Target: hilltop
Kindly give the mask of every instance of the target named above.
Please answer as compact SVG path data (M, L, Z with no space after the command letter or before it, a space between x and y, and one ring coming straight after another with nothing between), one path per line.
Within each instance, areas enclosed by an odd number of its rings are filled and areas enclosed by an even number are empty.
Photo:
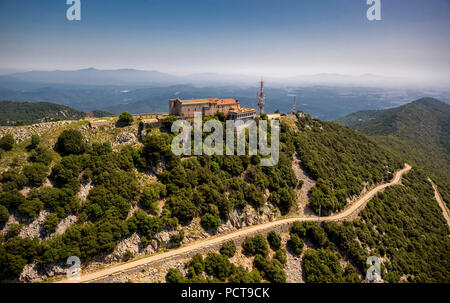
M39 143L33 145L30 138L12 144L12 148L2 152L0 163L1 174L0 205L2 229L0 239L0 276L2 280L28 282L40 281L63 274L67 257L74 255L81 257L84 273L144 255L150 255L217 234L236 231L246 227L282 219L286 216L307 217L321 209L321 216L340 212L362 194L391 179L394 172L404 166L402 159L371 138L347 127L313 118L305 113L281 117L280 162L274 167L260 167L259 156L210 156L176 157L170 151L171 135L165 122L160 130L135 121L129 126L119 127L115 118L96 128L83 121L67 121L44 124ZM388 271L384 277L392 282L417 271L417 259L436 264L448 247L447 228L437 205L432 199L432 189L423 175L413 170L404 188L392 188L385 194L377 195L365 211L348 223L328 223L318 229L316 224L299 225L289 233L282 233L282 251L276 250L277 260L254 256L260 263L252 265L248 255L239 255L238 265L246 264L255 270L252 274L268 281L304 281L300 276L304 269L306 281L333 281L360 282L367 268L365 257L374 254L384 256ZM251 274L230 265L221 256L211 255L207 262L212 266L218 262L228 268L226 275L211 269L207 271L221 281L237 281L238 276ZM445 267L438 272L425 269L418 281L449 280ZM334 268L336 272L314 272L317 261ZM410 235L416 229L433 241L430 245L426 240L415 241ZM157 281L168 272L168 265L163 265ZM389 241L380 246L382 233L389 234ZM393 253L399 240L402 244L400 256ZM407 249L411 245L420 245L421 249L412 253ZM395 233L397 223L403 225L404 233ZM248 244L246 249L257 255L259 250ZM403 210L393 214L384 207ZM413 196L415 203L403 208ZM421 214L415 210L420 207L427 208ZM205 281L199 275L191 281ZM155 277L154 270L150 268L149 275ZM428 223L433 221L434 229L429 228ZM262 244L259 238L254 244Z
M77 120L85 118L88 116L97 117L112 116L113 114L103 111L96 110L88 113L76 110L70 107L47 102L24 102L4 101L0 101L0 125L4 126L25 125L51 121L66 120Z
M440 191L448 205L450 205L450 124L450 105L432 98L423 98L399 107L386 110L357 112L336 120L339 122L349 126L370 136L379 143L394 151L397 154L415 164L422 167L428 171L440 186Z

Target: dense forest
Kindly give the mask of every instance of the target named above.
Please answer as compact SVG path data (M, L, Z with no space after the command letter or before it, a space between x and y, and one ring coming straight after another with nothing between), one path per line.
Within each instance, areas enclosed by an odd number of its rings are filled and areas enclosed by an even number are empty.
M63 120L78 120L86 117L88 113L76 110L70 107L46 102L24 102L4 101L0 101L0 125L5 126L15 126L26 125L44 122ZM113 116L114 115L103 111L95 110L89 114L95 117Z
M112 253L119 241L137 233L144 248L162 231L176 232L169 238L175 248L184 240L184 228L195 218L199 219L203 229L212 234L227 221L232 210L250 207L257 211L268 202L280 216L289 213L296 201L295 189L301 186L292 167L292 155L297 151L304 167L317 182L310 192L310 207L317 212L320 205L323 216L341 210L352 196L358 195L364 187L390 179L395 170L403 166L400 155L393 153L372 139L349 128L332 122L322 122L298 111L294 125L281 121L280 163L271 167L260 167L260 156L199 156L182 158L171 153L170 144L175 135L168 131L173 117L169 117L160 129L148 128L139 147L127 145L114 147L109 143L87 142L80 130L69 128L60 133L53 149L46 148L36 135L19 147L10 134L0 139L1 156L22 152L27 155L24 165L14 163L0 174L0 228L4 226L12 213L21 222L9 226L5 234L0 236L0 280L16 280L27 263L56 264L73 255L79 256L82 261L89 261L98 255ZM237 250L233 243L224 244L219 253L209 253L206 257L195 256L186 267L186 275L175 269L169 272L167 280L173 282L260 282L286 282L285 264L287 252L302 257L306 282L360 282L367 267L366 261L369 254L384 257L384 280L394 282L404 279L411 281L449 281L448 267L448 231L424 173L418 169L406 177L401 187L390 188L373 199L354 222L295 224L284 248L280 236L274 233L248 238L242 246L245 254L254 258L252 271L233 265L229 260ZM23 224L31 223L43 209L49 212L44 221L41 238L24 238L19 236ZM73 214L79 219L62 234L43 239L53 234L60 221ZM138 173L144 174L150 170L158 180L147 184L139 182ZM78 194L85 184L92 185L86 200L82 202ZM315 244L305 250L305 240ZM443 269L438 267L437 262L444 262ZM138 208L130 215L131 207ZM344 258L346 265L340 265Z
M338 120L372 137L375 141L396 153L400 157L405 159L415 166L420 166L427 170L428 174L439 187L440 192L449 207L450 204L450 105L432 98L423 98L403 106L382 111L377 111L373 118L361 123L355 125L352 122L356 117L365 116L365 112L358 112Z
M85 262L102 253L112 252L120 239L130 236L134 232L138 232L145 247L157 232L164 230L176 230L179 225L188 225L195 216L201 218L201 226L208 231L214 231L227 219L232 208L242 208L249 205L257 209L267 202L266 191L269 190L269 201L283 213L289 211L295 200L292 189L298 184L291 165L292 145L283 142L279 164L273 167L260 167L259 156L200 156L183 160L170 152L171 134L150 129L139 150L126 146L117 151L113 151L110 144L86 143L79 130L69 129L62 132L55 146L59 160L50 167L55 158L53 152L40 145L28 148L28 163L22 167L11 168L1 175L2 190L0 200L3 227L10 214L17 213L24 223L32 221L44 209L51 213L45 221L45 230L53 232L58 221L72 213L79 218L64 234L54 236L47 240L32 239L18 237L21 225L12 225L3 240L0 251L1 277L9 279L17 277L25 264L35 261L41 264L50 264L64 261L68 256L77 255ZM146 170L150 168L158 170L158 181L143 187L138 183L135 170ZM82 184L90 183L94 186L90 191L86 202L81 203L77 195ZM127 218L131 206L138 204L140 208L131 217ZM184 239L181 232L171 239L176 245ZM48 174L55 187L42 186ZM165 199L164 207L158 215L157 202ZM26 196L19 192L26 187L32 188Z
M382 259L382 278L388 282L450 282L450 256L448 252L450 248L449 229L443 218L442 213L434 197L432 187L427 181L424 172L415 169L403 177L402 186L390 187L372 199L355 220L342 223L330 222L324 222L320 225L308 223L301 223L293 228L303 237L315 244L315 251L311 252L307 251L304 256L303 265L307 282L335 282L346 281L346 273L350 274L349 281L356 281L355 269L365 277L368 266L365 262L369 256L376 256ZM340 258L347 260L349 268L342 269L337 262Z
M393 172L403 166L402 162L390 152L365 136L350 129L331 122L324 122L303 113L297 122L299 133L289 129L287 133L289 140L295 143L296 150L299 155L303 165L317 183L311 190L310 205L313 210L318 213L320 205L322 214L326 215L343 209L347 203L347 198L359 195L365 184L369 185L388 180L393 177Z

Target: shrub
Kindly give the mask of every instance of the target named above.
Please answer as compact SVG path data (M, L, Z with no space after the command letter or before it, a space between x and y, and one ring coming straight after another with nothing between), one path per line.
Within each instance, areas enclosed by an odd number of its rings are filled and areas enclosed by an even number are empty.
M292 234L291 233L290 238L287 243L289 247L295 254L300 255L303 249L304 244L302 239L296 234Z
M141 196L140 200L139 200L143 208L150 211L154 213L158 213L158 206L156 202L166 195L167 193L166 186L163 184L159 182L155 182L146 187L145 188Z
M53 158L52 152L46 148L42 146L37 147L31 151L31 154L29 159L31 162L40 163L47 165L49 165L51 162Z
M190 200L181 198L181 197L176 196L172 196L167 199L166 204L166 205L171 212L174 217L178 218L179 221L185 223L190 222L194 217L197 211L195 204L193 204Z
M17 207L26 201L26 198L18 191L16 190L8 192L0 193L0 204L7 208L8 209L15 208Z
M201 223L202 227L206 230L215 230L220 226L221 222L220 217L218 216L213 215L209 213L206 214L201 217Z
M201 254L195 254L190 261L185 264L185 268L188 269L189 276L194 276L202 274L205 269L205 263Z
M226 280L227 278L230 274L232 270L232 265L226 256L211 252L209 252L205 260L205 271L210 275L212 275L216 277L221 280Z
M273 260L273 261L269 263L265 271L266 279L272 283L286 283L286 274L281 263L276 259Z
M275 249L279 249L281 246L281 236L274 231L270 231L267 237L267 239L268 241L272 248L273 247Z
M236 246L234 242L235 241L227 241L229 242L225 242L220 249L220 254L224 255L231 258L232 257L235 255L236 251Z
M134 119L132 115L128 112L123 112L119 117L119 122L120 122L126 125L131 125L133 123Z
M33 187L38 187L42 185L47 175L48 167L41 163L34 163L30 165L23 168L23 174L27 177L28 181L28 184Z
M170 238L170 242L180 245L184 238L184 232L182 229L180 232L174 235L171 235Z
M43 203L38 199L33 199L31 200L27 200L18 207L18 210L21 215L27 218L33 219L37 217L38 213L44 208L44 203Z
M0 227L3 227L8 220L10 215L7 208L5 206L1 205L0 206Z
M9 170L3 173L2 175L2 179L1 179L3 184L2 189L4 191L8 191L19 190L23 188L24 186L28 184L28 180L25 175L22 174L19 169L9 169Z
M261 234L259 234L251 238L246 238L242 246L246 254L255 255L259 254L265 257L267 256L269 251L268 244L267 240L265 236Z
M250 272L248 272L244 267L240 266L235 269L233 274L230 276L229 281L231 283L261 283L262 278L258 270L256 269L255 269Z
M274 259L278 260L282 265L285 265L287 262L287 254L285 249L278 249L275 253Z
M7 234L8 238L12 238L18 236L23 227L23 225L21 224L13 224L8 227Z
M6 135L0 139L0 148L6 151L10 151L13 147L15 143L15 139L14 138L11 134L8 134Z
M47 233L53 233L56 229L58 225L58 222L59 220L57 215L53 213L51 213L47 215L43 224L43 230Z
M166 276L167 281L171 283L186 283L188 282L179 269L171 268L170 268L167 273Z
M64 130L58 138L57 145L56 143L57 148L61 154L67 155L74 154L83 154L86 150L86 145L84 141L81 133L77 130L73 130L69 129L70 130Z
M31 138L31 142L29 146L30 149L34 149L39 145L40 141L40 137L37 135L32 135Z

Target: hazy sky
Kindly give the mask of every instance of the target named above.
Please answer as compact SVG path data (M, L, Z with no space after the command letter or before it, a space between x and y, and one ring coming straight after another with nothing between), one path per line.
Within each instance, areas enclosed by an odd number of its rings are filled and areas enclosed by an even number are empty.
M428 80L450 78L450 0L382 0L382 21L369 22L366 17L367 5L365 0L205 0L201 1L143 0L82 0L82 20L69 22L66 18L66 0L0 0L0 69L34 69L45 70L95 67L100 69L133 68L160 71L177 74L204 72L257 74L267 76L287 76L320 73L360 74L371 73L388 76L407 76Z

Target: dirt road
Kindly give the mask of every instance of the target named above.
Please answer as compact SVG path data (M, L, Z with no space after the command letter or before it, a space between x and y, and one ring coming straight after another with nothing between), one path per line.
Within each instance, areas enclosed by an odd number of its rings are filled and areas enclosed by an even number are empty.
M157 254L127 263L115 266L81 276L81 279L72 281L66 280L59 281L58 283L81 283L96 280L106 276L128 270L146 264L162 260L217 244L236 238L282 225L298 221L316 221L320 219L316 216L305 216L303 217L294 217L243 228L237 231L233 231L226 234L222 234L197 241L173 250ZM335 221L342 220L351 215L363 206L374 196L379 192L387 187L399 184L403 175L411 169L411 165L405 164L404 168L396 172L395 176L390 182L379 185L366 193L341 212L327 217L321 217L320 221Z
M442 198L442 197L439 192L436 184L429 178L428 179L428 180L431 184L434 190L434 192L435 198L439 205L442 210L443 214L444 217L449 227L450 227L450 212Z

